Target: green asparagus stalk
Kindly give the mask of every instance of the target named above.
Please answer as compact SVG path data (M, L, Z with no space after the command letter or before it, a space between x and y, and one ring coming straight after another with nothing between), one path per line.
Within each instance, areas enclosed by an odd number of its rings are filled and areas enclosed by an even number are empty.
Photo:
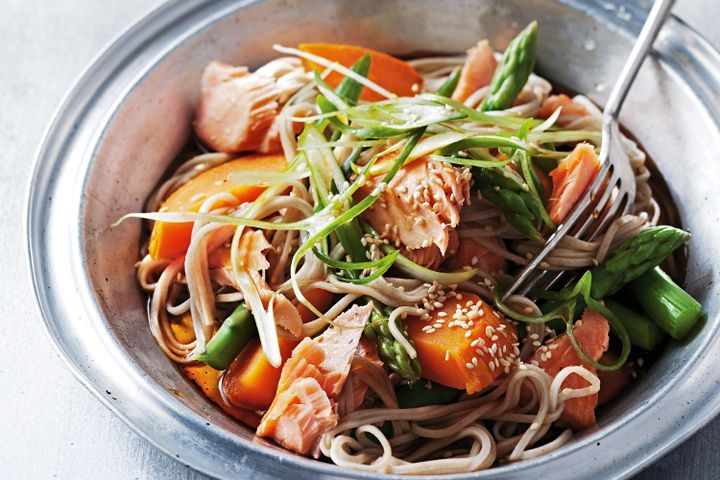
M630 283L630 287L638 303L657 325L674 338L678 340L684 339L700 318L702 313L702 305L679 286L667 275L659 267L655 267Z
M450 74L447 79L439 88L436 93L443 96L447 97L451 97L459 81L462 69L460 67L456 67Z
M410 384L399 387L396 391L397 400L400 408L415 408L433 405L448 404L455 402L464 391L427 381L420 381L413 384Z
M233 360L247 344L251 339L257 336L257 332L254 320L251 313L246 307L242 302L225 320L219 329L207 344L204 352L194 358L218 370L223 370L227 369Z
M537 22L533 21L510 42L506 49L501 62L496 69L490 87L490 92L481 106L481 111L502 110L509 108L526 83L534 67L536 54Z
M413 382L419 379L421 375L421 368L418 360L410 358L407 351L399 344L390 331L389 326L389 319L386 313L376 306L371 314L370 321L366 326L364 331L366 335L376 343L378 355L385 364L392 370L396 372L402 377L407 380ZM405 338L412 342L408 337L403 325L398 325Z
M644 316L628 308L616 301L611 299L606 299L605 304L610 311L612 311L625 327L629 336L631 344L647 351L652 351L659 345L663 338L663 333L657 325Z
M626 240L613 250L607 258L599 265L591 270L593 279L591 292L593 298L601 299L616 292L626 284L634 280L658 265L672 252L684 244L691 237L688 232L669 226L648 227L634 237Z
M546 209L540 200L531 194L527 185L519 175L513 173L509 168L502 167L500 168L474 168L473 172L476 183L482 195L501 210L510 224L529 239L540 240L544 238L537 227L545 216L542 212Z
M591 296L596 299L602 299L615 293L627 283L640 276L660 263L673 251L689 239L689 233L673 227L664 226L646 228L640 234L625 241L612 251L608 257L599 265L590 270L592 274ZM562 292L542 292L532 291L533 295L542 298L549 299L542 306L542 311L551 311L565 301ZM576 312L581 312L585 305L582 298L577 297ZM550 326L556 330L563 327L556 322Z

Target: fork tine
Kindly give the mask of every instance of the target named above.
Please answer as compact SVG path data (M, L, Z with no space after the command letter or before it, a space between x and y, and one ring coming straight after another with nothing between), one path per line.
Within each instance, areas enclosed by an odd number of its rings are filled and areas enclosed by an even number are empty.
M616 190L620 177L617 169L612 165L610 177L605 184L601 185L602 188L600 198L596 198L596 203L594 204L585 221L581 226L572 232L573 236L578 237L582 236L585 231L594 223L598 221L608 203L611 199L612 195Z
M577 222L585 210L590 207L604 181L609 169L607 162L604 162L600 170L597 174L590 188L573 210L570 215L556 230L548 239L542 250L525 266L516 280L510 288L505 293L504 300L518 290L524 283L529 281L531 277L539 265L549 253L554 249L557 244L572 228ZM528 291L530 288L523 288L523 291Z

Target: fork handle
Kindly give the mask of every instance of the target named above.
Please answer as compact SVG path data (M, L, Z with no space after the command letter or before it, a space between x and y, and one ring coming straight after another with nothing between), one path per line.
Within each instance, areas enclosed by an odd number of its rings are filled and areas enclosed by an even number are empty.
M629 55L617 80L610 94L604 110L605 117L616 119L632 84L645 58L649 52L662 26L669 15L676 0L656 0Z

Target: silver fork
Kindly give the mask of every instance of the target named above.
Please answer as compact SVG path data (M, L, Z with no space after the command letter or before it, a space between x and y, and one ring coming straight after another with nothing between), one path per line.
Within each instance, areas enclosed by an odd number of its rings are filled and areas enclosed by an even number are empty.
M670 13L675 0L656 0L633 47L620 75L611 92L604 110L600 159L601 168L587 192L565 220L548 239L543 248L523 269L515 281L505 293L504 299L515 293L526 294L534 287L549 288L560 283L566 275L567 271L555 272L537 269L551 251L555 248L563 237L569 234L580 239L591 241L604 231L612 221L632 210L636 192L635 177L629 160L622 144L618 120L619 112L630 88L641 66L661 28Z

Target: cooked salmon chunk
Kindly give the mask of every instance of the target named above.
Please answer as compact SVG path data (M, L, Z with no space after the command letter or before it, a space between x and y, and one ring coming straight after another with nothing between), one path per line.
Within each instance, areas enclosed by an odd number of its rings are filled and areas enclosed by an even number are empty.
M276 118L279 108L278 99L280 92L273 77L249 73L246 67L236 67L217 61L207 65L201 81L201 95L196 114L195 127L196 134L205 145L214 150L231 153L258 149L265 141L265 136Z
M461 72L460 78L451 98L460 102L464 102L469 96L478 90L490 84L497 66L493 50L490 44L487 40L482 40L474 47L468 50L467 58Z
M563 107L556 123L559 126L565 126L578 119L590 115L589 111L583 106L564 94L552 95L545 99L542 104L538 113L538 117L548 119L558 108Z
M548 210L551 220L557 224L562 223L572 211L575 205L579 202L594 180L600 169L600 163L593 146L587 143L578 143L573 151L560 161L557 167L549 173L552 179L553 187L548 203Z
M583 314L581 320L576 323L573 329L575 337L586 355L594 361L598 361L608 349L609 341L609 324L605 318L590 309L586 309ZM564 368L570 366L581 366L596 374L596 369L583 363L565 333L540 348L531 359L550 375L554 377ZM598 393L583 397L566 399L564 410L558 421L568 423L574 430L581 430L596 424L595 408L598 404ZM588 386L588 381L572 373L563 383L563 388L579 389Z
M368 304L362 307L355 306L335 319L335 326L330 327L321 335L313 339L305 338L293 351L291 356L283 367L275 398L272 404L263 417L257 431L258 436L272 438L278 443L289 449L302 454L318 456L321 436L337 424L336 403L350 371L352 357L357 350L363 327L369 318L372 306Z
M384 190L381 197L372 208L365 211L363 215L382 236L403 249L403 253L417 263L429 268L436 268L448 254L452 253L457 246L456 228L460 220L461 207L469 200L469 187L471 176L468 168L459 169L443 161L422 157L404 166L387 186ZM362 196L369 194L377 185L380 180L376 178L371 180L359 191Z

